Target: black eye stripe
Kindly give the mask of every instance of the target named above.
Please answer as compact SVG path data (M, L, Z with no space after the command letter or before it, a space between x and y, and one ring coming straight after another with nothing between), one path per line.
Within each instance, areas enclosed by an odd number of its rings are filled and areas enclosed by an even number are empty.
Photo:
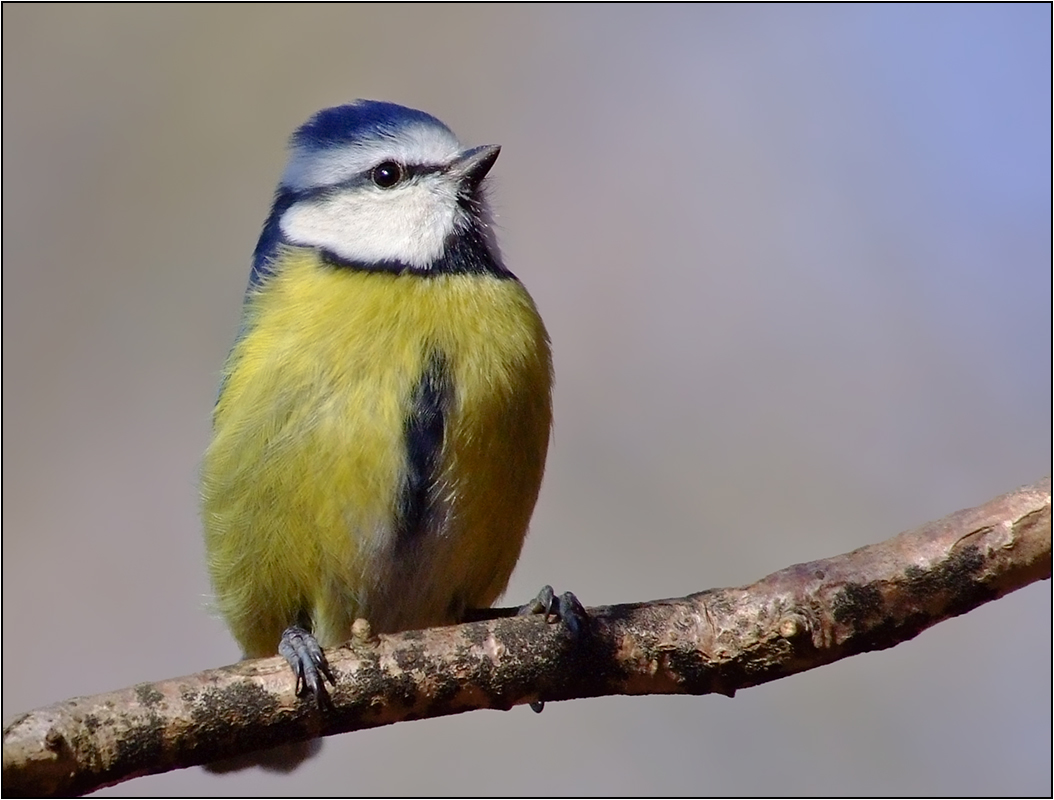
M396 184L385 187L378 184L375 178L375 172L382 167L389 167L393 166L400 171L400 177L397 183L405 183L415 178L425 175L442 173L446 171L447 166L436 164L400 164L392 160L388 160L346 179L332 184L305 188L287 193L296 201L330 197L344 190L360 188L371 184L383 188L393 188Z
M391 160L387 160L368 170L366 174L369 179L382 188L389 188L397 183L406 181L416 177L431 174L439 174L445 172L448 167L438 164L404 164ZM385 186L377 180L379 173L383 173L386 176L390 177L394 170L399 176L395 182Z

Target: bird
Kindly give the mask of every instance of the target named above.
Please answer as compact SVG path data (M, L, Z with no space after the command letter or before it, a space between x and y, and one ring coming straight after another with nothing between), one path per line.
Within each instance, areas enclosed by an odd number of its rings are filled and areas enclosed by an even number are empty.
M283 654L296 677L296 693L325 697L325 681L334 681L323 651L350 639L353 622L362 617L379 634L461 622L475 609L487 609L503 593L520 553L540 488L551 434L553 369L549 336L531 295L502 261L485 183L501 146L464 147L449 127L428 113L381 100L359 100L316 112L290 139L288 160L254 252L239 332L223 369L200 481L206 556L216 607L247 659ZM546 588L526 610L565 614L577 601Z

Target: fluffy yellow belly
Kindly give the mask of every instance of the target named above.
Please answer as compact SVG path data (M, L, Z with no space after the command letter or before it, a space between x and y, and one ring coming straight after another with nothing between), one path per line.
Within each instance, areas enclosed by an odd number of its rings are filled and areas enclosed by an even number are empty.
M203 463L202 484L206 547L217 604L247 656L274 654L283 628L306 617L323 647L346 641L355 618L366 617L377 631L397 631L456 621L465 609L488 606L503 592L520 551L541 481L551 424L551 365L547 335L531 300L518 281L482 275L416 276L342 270L323 265L308 251L289 251L275 276L247 303L245 329L229 358L214 416L214 437ZM442 434L420 519L408 527L405 508L414 462L407 420L432 372L443 378Z

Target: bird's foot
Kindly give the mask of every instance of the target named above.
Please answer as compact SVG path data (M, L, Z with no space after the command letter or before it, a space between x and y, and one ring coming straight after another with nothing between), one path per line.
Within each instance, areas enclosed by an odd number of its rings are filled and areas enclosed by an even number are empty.
M570 591L556 596L551 586L545 585L533 600L518 609L517 616L525 616L535 614L544 614L548 622L550 617L554 617L565 624L573 636L578 637L584 632L588 624L588 613L574 594Z
M325 680L335 687L335 680L322 649L313 635L305 629L297 625L293 625L284 630L279 645L279 652L288 662L296 678L296 693L297 697L312 694L320 708L330 704L330 700L324 684Z
M535 614L544 614L547 622L551 616L564 623L574 639L580 638L587 629L589 617L585 609L573 593L567 591L557 597L551 586L546 585L532 601L520 607L517 612L517 616L525 616ZM545 705L545 701L539 700L530 703L531 709L540 714Z

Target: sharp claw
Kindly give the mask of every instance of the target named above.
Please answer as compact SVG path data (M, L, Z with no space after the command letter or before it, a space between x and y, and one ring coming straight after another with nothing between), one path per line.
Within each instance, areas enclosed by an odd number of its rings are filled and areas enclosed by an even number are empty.
M288 662L296 678L295 692L298 697L307 694L313 695L320 708L330 704L324 681L328 680L330 684L335 686L335 680L322 649L312 634L299 626L292 625L283 632L279 645L279 652Z
M548 617L552 612L555 601L555 595L551 586L547 585L542 588L534 599L519 608L517 612L517 616L526 616L536 614L543 613Z
M582 635L588 624L588 615L583 606L572 592L565 592L557 598L551 586L545 585L533 600L518 609L517 616L523 616L537 614L544 614L547 620L551 617L563 622L574 636Z
M559 598L556 610L556 614L568 627L573 636L577 638L583 634L588 624L588 614L576 596L571 592L565 592Z
M551 586L546 584L533 600L518 609L517 616L525 616L535 614L543 614L547 622L552 616L566 625L573 639L578 639L583 636L588 626L588 613L574 594L568 591L557 597ZM541 714L545 706L545 700L537 700L530 703L531 710Z

